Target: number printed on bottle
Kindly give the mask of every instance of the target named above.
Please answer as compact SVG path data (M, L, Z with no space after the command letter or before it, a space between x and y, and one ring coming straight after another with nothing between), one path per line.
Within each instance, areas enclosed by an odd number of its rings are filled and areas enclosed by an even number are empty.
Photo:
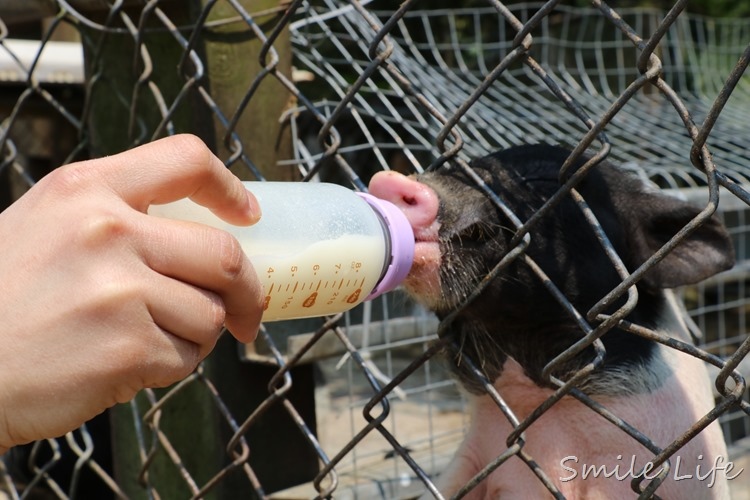
M305 252L284 257L274 254L253 256L252 261L256 268L266 270L261 276L267 294L265 306L264 321L282 318L332 314L351 308L364 299L377 282L384 259L381 246L371 237L349 236L332 242L317 244ZM342 261L340 255L342 247L347 248L352 258Z

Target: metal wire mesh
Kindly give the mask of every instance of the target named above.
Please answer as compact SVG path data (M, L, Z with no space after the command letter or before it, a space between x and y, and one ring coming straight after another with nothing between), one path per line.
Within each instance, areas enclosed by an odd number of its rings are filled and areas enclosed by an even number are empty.
M700 203L715 202L721 185L720 210L733 235L740 259L747 259L748 152L744 147L750 91L745 71L750 57L750 25L743 20L707 19L684 12L687 1L676 1L670 11L615 9L597 0L586 10L559 2L511 5L492 0L472 9L418 10L418 2L406 0L396 11L378 10L377 2L319 0L282 2L261 8L259 2L208 0L185 7L177 2L6 2L0 7L1 163L4 204L12 202L48 170L78 159L111 153L172 133L191 131L203 137L234 172L246 179L327 180L364 190L373 173L384 168L416 173L451 160L465 168L467 159L522 142L567 143L578 155L588 148L628 166L665 188L692 188ZM431 479L444 468L466 425L461 398L438 352L453 348L435 336L442 325L397 293L335 318L265 325L256 344L240 349L227 338L197 372L167 391L146 390L131 403L63 438L12 450L0 471L8 497L46 493L60 497L267 497L283 489L283 497L405 497L425 490L441 498ZM750 350L746 332L745 262L734 270L683 294L705 338L701 349L670 343L714 365L723 382ZM736 374L737 389L718 394L710 419L722 419L725 435L739 446L750 433L750 407L744 383ZM687 435L655 453L657 461L673 456ZM639 269L614 292L621 294L647 270ZM533 464L516 441L507 451ZM570 387L567 392L607 414ZM535 422L528 420L517 424L518 434ZM503 401L478 374L500 406ZM638 331L667 343L659 333ZM601 332L587 331L591 344Z

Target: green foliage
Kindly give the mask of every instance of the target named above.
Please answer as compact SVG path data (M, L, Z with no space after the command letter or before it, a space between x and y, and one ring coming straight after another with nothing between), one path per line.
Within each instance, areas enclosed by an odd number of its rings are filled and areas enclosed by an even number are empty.
M750 17L750 0L690 0L687 5L686 12L714 17ZM420 2L416 2L413 8L435 10L440 9L486 7L492 4L486 0L424 0ZM606 3L614 9L622 8L643 7L662 9L666 11L672 8L677 0L610 0ZM401 0L376 0L370 4L377 10L396 10L402 2ZM582 7L591 6L591 0L575 0L574 4ZM518 4L518 0L503 2L507 5Z
M750 16L750 0L694 0L688 4L688 11L715 17L746 17Z
M713 17L746 17L750 16L750 0L690 0L687 5L687 12ZM657 8L665 11L671 9L676 2L675 0L612 0L606 3L613 8L640 7ZM590 0L576 0L576 5L583 7L592 5Z

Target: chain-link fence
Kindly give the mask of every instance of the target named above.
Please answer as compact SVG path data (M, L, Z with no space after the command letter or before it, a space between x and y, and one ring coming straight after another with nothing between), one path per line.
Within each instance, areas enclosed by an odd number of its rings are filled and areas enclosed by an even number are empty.
M173 133L192 132L204 139L236 174L247 180L330 181L362 191L377 170L420 172L451 162L466 169L468 159L519 143L561 143L580 153L593 150L705 205L721 189L720 212L732 235L739 260L734 269L681 293L702 335L701 350L671 343L707 361L725 388L729 370L739 370L750 345L746 337L747 183L750 158L746 147L750 105L750 82L744 74L750 57L750 23L741 19L709 19L687 13L688 1L677 1L669 11L612 8L597 0L585 9L562 2L510 5L491 0L470 9L437 9L409 0L387 10L377 2L221 0L177 1L5 0L0 7L0 195L6 207L49 170L70 161L109 154ZM150 390L63 438L17 448L6 455L1 472L6 496L81 498L135 497L408 498L426 491L440 497L432 481L444 469L468 425L463 397L448 372L449 338L438 341L439 322L398 291L338 317L265 324L255 345L239 346L227 337L193 375L167 391ZM733 457L739 460L750 450L750 405L742 378L735 373L736 389L719 391L709 419L720 419ZM679 448L656 449L657 459L669 459ZM739 476L733 491L740 499L747 479ZM519 430L539 424L529 419L515 426ZM516 441L507 449L520 456Z

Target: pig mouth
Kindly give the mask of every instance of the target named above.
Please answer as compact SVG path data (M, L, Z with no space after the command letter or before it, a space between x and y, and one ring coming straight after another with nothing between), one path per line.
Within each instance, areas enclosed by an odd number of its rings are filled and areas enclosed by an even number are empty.
M405 288L419 301L431 308L438 302L441 294L440 289L440 274L441 254L437 223L425 228L414 228L415 240L414 256L412 267L404 283Z
M438 232L437 224L435 223L427 228L413 228L414 232L415 242L416 244L425 243L437 243L439 239Z
M428 227L413 227L415 238L415 250L412 268L404 284L406 289L421 302L436 312L448 310L456 306L473 287L474 280L469 280L465 283L455 281L456 270L468 265L466 258L477 253L490 242L495 240L499 229L497 224L489 223L486 218L472 218L446 231L437 218ZM470 274L474 274L476 266L471 263L466 270L473 270ZM455 250L460 248L465 250L454 255ZM446 290L445 284L449 284Z
M436 230L426 229L428 230L415 230L415 250L412 270L422 273L424 272L424 266L429 263L433 262L438 265L440 261L440 249L439 238Z
M469 279L465 282L456 279L456 273L466 275L459 271L466 265L461 256L452 254L451 248L460 245L467 246L466 234L462 235L456 234L450 236L433 234L428 236L422 234L415 238L415 250L412 268L404 283L406 290L419 302L439 315L446 314L458 306L473 289L474 279ZM474 244L481 245L481 241ZM469 270L474 268L470 265ZM460 238L464 239L459 243Z
M440 246L438 240L416 240L415 243L414 265L418 269L429 262L436 261L439 265L440 255Z

